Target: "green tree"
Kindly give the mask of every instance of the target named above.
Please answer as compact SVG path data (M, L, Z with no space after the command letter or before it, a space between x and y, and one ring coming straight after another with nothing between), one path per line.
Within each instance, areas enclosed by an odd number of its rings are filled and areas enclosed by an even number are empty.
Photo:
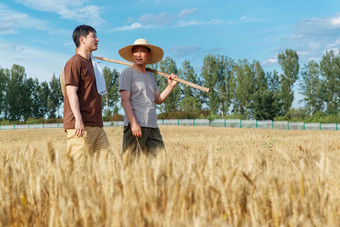
M104 111L107 115L111 115L112 113L116 113L119 111L118 104L120 99L119 88L119 72L115 69L112 70L106 66L105 66L103 70L103 72L106 84L107 93L104 97L103 95L103 100L104 104L103 107L106 106L106 110Z
M179 105L181 111L182 110L186 112L190 113L194 114L193 115L199 112L202 108L201 104L198 100L198 98L192 97L186 97L182 99Z
M38 79L34 79L31 78L27 79L25 84L26 90L26 94L32 96L27 100L29 100L30 106L30 110L25 113L25 119L32 117L37 119L40 118L44 118L46 113L47 113L47 106L49 95L49 91L48 84L44 81L40 86Z
M63 97L60 85L60 79L53 74L53 76L50 82L49 81L49 86L51 93L50 97L49 95L48 106L48 115L50 119L53 118L60 117L59 114L59 109L61 105L63 102ZM56 112L58 112L58 115L56 115Z
M39 88L40 88L38 92L39 96L40 104L40 108L39 112L40 118L45 118L47 114L48 115L50 116L49 111L49 102L51 95L51 91L49 85L46 81L44 81L40 84Z
M297 79L298 79L299 69L299 58L296 51L291 49L287 49L283 52L279 53L278 58L278 62L281 67L282 71L284 72L281 76L281 97L283 104L283 114L287 114L289 111L292 105L294 98L293 86Z
M280 112L281 106L279 94L271 90L259 90L253 95L252 100L249 106L252 110L253 114L253 117L258 120L273 120Z
M189 86L180 84L183 98L181 100L179 106L180 106L180 110L186 111L187 112L196 113L201 110L201 106L200 93L198 89L195 89ZM191 82L195 84L201 84L201 82L197 75L194 71L194 68L190 65L190 61L186 60L185 60L182 65L182 69L179 70L178 75L181 79L182 78L187 81Z
M253 72L255 77L255 88L254 86L255 91L266 90L267 90L268 86L268 83L266 75L259 61L254 61L252 65L251 66Z
M194 68L190 65L190 61L186 60L185 60L182 65L182 67L178 72L178 76L183 79L190 82L197 84L199 84L201 83L197 75L194 71ZM186 85L182 84L179 85L183 88L181 90L184 97L188 96L193 97L198 97L199 95L199 94L198 90Z
M50 96L50 89L47 82L43 81L40 85L37 78L34 79L30 78L26 80L25 81L25 95L27 95L27 111L25 111L24 115L24 119L31 117L38 119L39 118L45 118L48 112L48 104Z
M7 69L6 72L8 79L8 85L6 90L5 103L6 103L5 114L6 118L12 121L26 120L31 113L31 87L27 86L26 79L25 68L19 65L14 64L10 70Z
M175 85L175 87L167 98L163 103L161 107L160 106L161 111L170 112L177 111L177 108L180 101L180 86ZM168 57L166 57L166 58L160 61L159 64L160 71L169 74L173 73L177 75L178 74L178 70L175 62L172 58ZM168 85L167 80L167 78L163 77L162 77L158 77L157 80L159 87L161 93Z
M324 54L320 63L320 71L321 75L324 79L326 110L327 114L337 114L339 110L339 97L340 97L339 93L340 93L339 89L340 65L339 61L340 61L339 55L337 56L336 57L333 51L329 51Z
M246 59L242 60L244 61L238 60L238 64L235 64L233 71L236 83L235 97L234 106L234 111L232 112L240 114L248 118L250 117L251 113L249 112L250 106L249 106L252 99L252 96L255 91L255 75L251 68L251 67Z
M201 73L203 80L203 85L211 90L210 91L209 93L203 93L203 95L205 99L205 103L213 116L218 114L219 106L219 100L218 93L216 90L216 85L218 81L218 77L219 69L220 65L217 57L212 55L207 55L204 59L203 65L202 68Z
M307 65L305 64L303 69L302 70L301 74L300 87L300 93L304 96L303 100L309 112L309 115L312 116L314 112L315 113L323 110L323 102L324 98L323 91L323 86L322 82L320 78L319 66L316 62L312 60Z
M219 111L222 115L222 117L228 114L230 106L231 106L232 102L233 95L235 90L235 83L233 75L234 60L228 57L224 56L220 56L218 60L219 66L217 77L217 85L216 89L218 93L219 101Z
M266 76L267 80L268 89L273 91L277 93L280 91L281 83L279 79L280 78L278 72L275 70L272 71L274 72L266 72Z
M265 73L262 67L258 61L254 61L251 66L252 71L254 75L254 93L251 98L250 104L249 106L254 118L260 120L272 120L279 115L281 106L280 97L276 91L278 86L274 79L278 79L277 73L273 72L273 78L271 73Z
M0 68L0 120L4 114L5 104L5 99L7 83L7 78L4 69Z

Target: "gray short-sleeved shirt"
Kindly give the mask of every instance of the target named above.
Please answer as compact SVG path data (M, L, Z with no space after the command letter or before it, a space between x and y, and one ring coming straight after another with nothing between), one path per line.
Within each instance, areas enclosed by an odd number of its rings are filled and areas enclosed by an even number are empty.
M155 104L155 91L159 91L158 90L154 76L151 72L142 73L138 71L131 67L129 67L122 71L119 80L119 91L126 90L130 92L130 101L137 123L142 127L158 128L157 120L157 116ZM126 127L129 122L125 115L124 124Z

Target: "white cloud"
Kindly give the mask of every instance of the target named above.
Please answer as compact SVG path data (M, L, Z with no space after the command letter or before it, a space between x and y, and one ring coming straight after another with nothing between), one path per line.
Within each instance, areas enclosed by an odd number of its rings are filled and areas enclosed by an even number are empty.
M198 45L188 45L190 46L185 46L181 47L177 46L174 47L169 49L169 51L173 52L174 56L177 57L185 57L191 55L191 54L199 52L199 51L203 50L203 47Z
M134 30L142 28L143 28L147 27L142 25L143 24L138 23L134 23L132 24L127 26L117 27L112 30L115 31L127 31Z
M194 9L185 9L181 11L178 15L179 18L185 17L189 15L194 14L198 9L196 8L192 8Z
M247 16L242 16L240 19L241 22L250 23L263 21L263 19L256 18Z
M168 15L167 13L163 12L158 15L149 14L145 14L140 17L139 17L137 21L138 21L142 24L147 25L156 25L160 26L164 25L165 26L171 23L175 18L175 16Z
M47 24L46 20L36 19L24 13L9 9L8 7L0 3L0 26L1 34L12 34L17 32L17 29L24 28L29 29L42 30L46 30L47 28Z
M277 58L277 57L273 58L269 58L268 61L268 62L272 63L276 63L278 61Z
M288 38L291 39L299 39L303 37L301 34L296 35L296 34L292 35Z
M266 67L271 66L277 66L278 61L277 56L276 54L275 56L273 56L269 58L262 61L261 64L262 65Z
M326 54L326 52L330 52L331 51L335 53L336 54L340 54L340 49L338 48L328 48L330 49L325 49L323 52L323 54Z
M58 9L65 8L63 7L70 8L74 8L78 6L82 6L83 4L87 2L88 1L82 0L15 0L15 1L24 5L30 8L32 8L41 11L54 11Z
M207 24L218 24L223 23L226 21L219 19L211 19L213 20L209 20Z
M169 13L163 12L157 15L153 14L145 14L136 19L132 18L131 17L127 19L127 22L132 24L119 27L112 29L115 31L128 30L132 30L144 28L167 27L165 26L178 27L193 26L200 25L204 25L224 23L224 20L217 19L213 19L206 21L193 19L187 20L182 19L190 15L194 14L199 10L196 8L191 9L182 9L179 13L172 15L167 14Z
M177 22L174 26L174 27L178 27L193 26L205 24L205 22L193 19L193 20L186 21L182 20Z
M335 48L340 46L340 36L339 39L334 40L331 44L330 42L328 46L330 48Z
M247 16L242 16L240 19L240 21L245 21L247 18Z
M217 19L213 19L208 21L197 20L193 19L193 20L186 21L182 20L178 22L173 26L175 27L179 27L192 26L203 25L207 25L223 23L225 21Z
M334 25L340 25L340 17L336 17L331 19L331 23Z
M25 71L28 77L37 78L41 81L50 81L54 72L57 77L64 66L65 62L67 61L70 56L66 55L59 54L54 52L53 53L47 50L43 50L30 46L17 43L7 42L3 40L0 40L0 67L10 69L13 64L18 64L25 67Z
M308 52L306 51L299 51L296 53L300 56L304 56L308 55Z
M302 62L305 61L309 61L309 59L316 59L321 57L324 53L326 51L330 49L334 50L340 48L340 14L338 14L333 17L313 18L307 18L300 21L295 28L294 34L290 36L288 40L289 42L290 48L295 49L301 56L300 58Z
M17 0L15 1L24 5L29 8L40 11L47 12L51 12L56 13L62 17L60 18L73 20L79 22L86 23L94 26L98 26L104 22L100 15L100 7L93 5L86 5L87 1L77 0Z

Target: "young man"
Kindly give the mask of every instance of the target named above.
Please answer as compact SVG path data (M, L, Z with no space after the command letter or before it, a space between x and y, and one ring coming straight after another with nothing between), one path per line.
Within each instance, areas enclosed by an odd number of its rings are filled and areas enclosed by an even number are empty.
M177 83L174 79L178 76L171 74L168 79L168 86L161 94L158 90L154 76L151 72L146 71L146 65L157 63L162 59L164 54L162 49L156 46L149 44L147 40L143 39L137 39L134 43L119 50L119 55L126 60L134 63L133 66L122 71L119 80L119 89L121 97L121 101L125 112L124 126L123 145L122 153L128 151L134 154L137 152L142 152L148 155L155 156L160 150L164 150L164 144L157 123L157 116L155 104L160 104L166 99Z
M96 155L101 162L107 157L109 150L109 143L105 132L103 129L101 96L98 93L96 84L95 75L91 59L91 53L98 48L98 40L95 29L87 25L80 25L73 31L73 40L76 46L76 53L72 58L68 60L64 68L66 91L64 98L64 128L67 133L67 147L68 153L71 157L84 163L88 155Z

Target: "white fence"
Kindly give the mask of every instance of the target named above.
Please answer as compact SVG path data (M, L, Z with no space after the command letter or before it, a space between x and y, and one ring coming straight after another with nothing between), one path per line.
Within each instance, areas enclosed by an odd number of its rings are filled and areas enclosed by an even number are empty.
M199 126L213 126L217 127L248 128L274 129L299 130L338 130L338 123L327 123L323 124L319 123L290 122L286 121L276 121L266 120L262 121L258 120L251 120L229 119L217 119L210 121L206 119L167 119L163 120L158 120L158 125L176 125Z
M324 123L326 124L318 123L290 122L286 121L274 121L268 120L264 121L252 120L228 119L217 119L210 121L207 119L162 119L157 121L159 125L166 125L199 126L212 126L217 127L240 128L250 128L273 129L298 130L338 130L338 123ZM55 123L53 124L28 124L6 125L0 125L0 130L17 129L26 129L49 128L63 128L63 123ZM117 121L113 122L104 122L104 127L119 127L123 126L123 121Z

